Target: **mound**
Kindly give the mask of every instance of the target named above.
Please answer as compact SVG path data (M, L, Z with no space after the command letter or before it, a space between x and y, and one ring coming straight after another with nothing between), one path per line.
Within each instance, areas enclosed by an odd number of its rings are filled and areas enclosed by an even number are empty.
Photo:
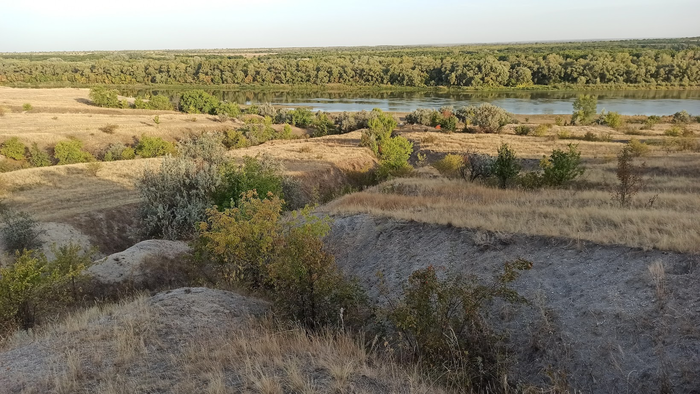
M366 215L337 217L327 243L342 268L359 278L372 296L380 298L377 272L382 271L388 295L398 294L411 272L431 265L466 274L473 274L487 281L501 270L504 262L524 258L534 263L532 270L524 272L513 287L529 301L529 305L515 308L501 304L495 304L488 321L510 338L508 344L515 357L511 376L517 381L543 385L551 382L541 381L548 371L567 382L572 389L595 393L632 392L657 392L666 387L676 392L692 392L700 383L700 329L700 273L698 256L658 251L646 251L618 246L604 246L571 240L482 232L448 226L374 218Z
M88 269L88 273L103 283L119 283L128 280L136 282L143 280L146 261L150 258L162 257L171 258L190 252L190 247L184 242L179 241L157 240L147 240L139 243L122 252L116 253L96 262Z
M55 257L53 252L52 247L59 247L71 244L80 245L84 250L88 250L92 247L89 237L71 225L63 223L58 223L48 222L39 224L37 230L41 232L39 239L42 244L41 252L50 260ZM6 248L0 238L0 252ZM0 254L0 264L3 263L2 258Z

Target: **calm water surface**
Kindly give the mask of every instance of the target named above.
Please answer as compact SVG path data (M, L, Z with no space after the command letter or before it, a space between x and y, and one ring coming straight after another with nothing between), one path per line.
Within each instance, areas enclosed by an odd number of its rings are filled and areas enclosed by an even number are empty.
M438 108L445 105L457 107L468 105L476 105L486 102L499 106L514 114L568 114L572 112L572 104L578 95L585 93L598 96L598 110L615 111L625 115L668 115L683 110L695 115L700 115L700 90L633 91L541 92L481 92L459 93L419 92L341 92L337 93L323 92L228 91L224 90L212 90L211 93L223 99L244 104L256 104L268 102L277 105L295 107L301 106L331 112L370 110L374 108L396 112L407 112L420 108ZM154 92L173 95L172 91Z

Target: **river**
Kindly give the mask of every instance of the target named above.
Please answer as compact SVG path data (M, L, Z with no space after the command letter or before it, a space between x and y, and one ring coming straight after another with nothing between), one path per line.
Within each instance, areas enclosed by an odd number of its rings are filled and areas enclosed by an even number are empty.
M514 114L571 114L573 101L581 94L590 94L598 97L598 111L614 111L624 115L670 115L683 110L695 115L700 115L700 90L664 90L588 91L584 92L568 91L531 91L471 92L401 91L397 92L364 92L360 91L338 92L293 92L222 90L208 91L221 99L244 104L256 104L268 102L274 105L294 107L309 107L315 110L334 112L370 110L374 108L395 112L409 112L418 108L437 108L447 105L458 107L466 105L477 105L486 102L499 106ZM174 95L174 91L161 91L162 94ZM151 93L160 93L156 89Z

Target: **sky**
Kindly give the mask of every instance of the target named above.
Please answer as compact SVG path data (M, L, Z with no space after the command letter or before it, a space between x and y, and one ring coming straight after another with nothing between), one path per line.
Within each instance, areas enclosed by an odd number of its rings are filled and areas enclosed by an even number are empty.
M700 0L590 0L582 1L560 0L366 0L344 1L318 0L170 0L166 1L136 0L34 0L28 1L0 0L0 52L245 48L448 44L679 37L700 36Z

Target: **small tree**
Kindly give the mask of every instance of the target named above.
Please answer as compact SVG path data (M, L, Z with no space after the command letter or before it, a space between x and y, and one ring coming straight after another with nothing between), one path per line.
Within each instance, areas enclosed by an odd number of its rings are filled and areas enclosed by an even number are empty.
M569 144L568 151L556 149L553 151L549 158L543 158L539 165L543 170L543 180L546 185L555 186L561 186L569 182L584 173L585 169L581 165L581 154L577 149L577 145Z
M118 92L112 89L108 89L104 87L99 86L91 89L89 97L93 102L96 106L105 107L116 108L120 106L118 96Z
M142 158L150 158L162 156L176 152L175 151L175 146L171 143L159 137L152 137L144 135L141 138L135 148L135 153Z
M499 181L499 187L505 189L509 181L515 178L519 174L521 167L514 151L508 146L510 145L503 143L498 150L498 155L493 166L493 172Z
M202 90L192 90L183 93L180 99L179 105L182 112L191 113L202 113L215 115L220 104L218 99L210 94Z
M54 156L59 165L82 163L94 161L94 157L88 152L84 151L82 141L76 139L72 139L67 141L62 141L56 144L54 148Z
M30 149L29 161L32 166L37 167L43 167L52 165L51 159L48 153L43 150L39 148L35 141Z
M634 155L630 146L625 146L618 154L617 159L618 159L616 175L619 183L614 187L612 194L615 201L619 203L621 207L625 208L630 206L633 196L638 193L644 184L642 174L645 168L644 164L638 166L634 164Z
M44 233L38 227L38 222L28 213L21 211L17 211L0 202L0 221L3 225L0 229L4 244L7 250L11 252L38 249L42 244L39 237Z
M488 103L484 103L478 107L470 107L462 108L457 112L457 116L464 118L465 123L474 125L479 127L486 132L496 132L502 129L506 125L512 122L512 115L510 114L502 108Z
M492 156L486 154L474 153L468 153L463 160L463 165L460 170L462 176L465 180L467 179L472 182L479 178L486 179L493 175L495 160Z
M597 112L597 97L590 95L581 95L574 101L573 105L574 111L571 120L572 124L582 124L584 125L592 123L594 119Z
M282 197L282 169L281 165L270 157L264 156L260 158L244 157L244 165L240 168L234 163L226 163L221 169L222 180L214 194L214 202L219 209L224 209L238 206L244 193L250 190L254 190L261 196L273 196Z

